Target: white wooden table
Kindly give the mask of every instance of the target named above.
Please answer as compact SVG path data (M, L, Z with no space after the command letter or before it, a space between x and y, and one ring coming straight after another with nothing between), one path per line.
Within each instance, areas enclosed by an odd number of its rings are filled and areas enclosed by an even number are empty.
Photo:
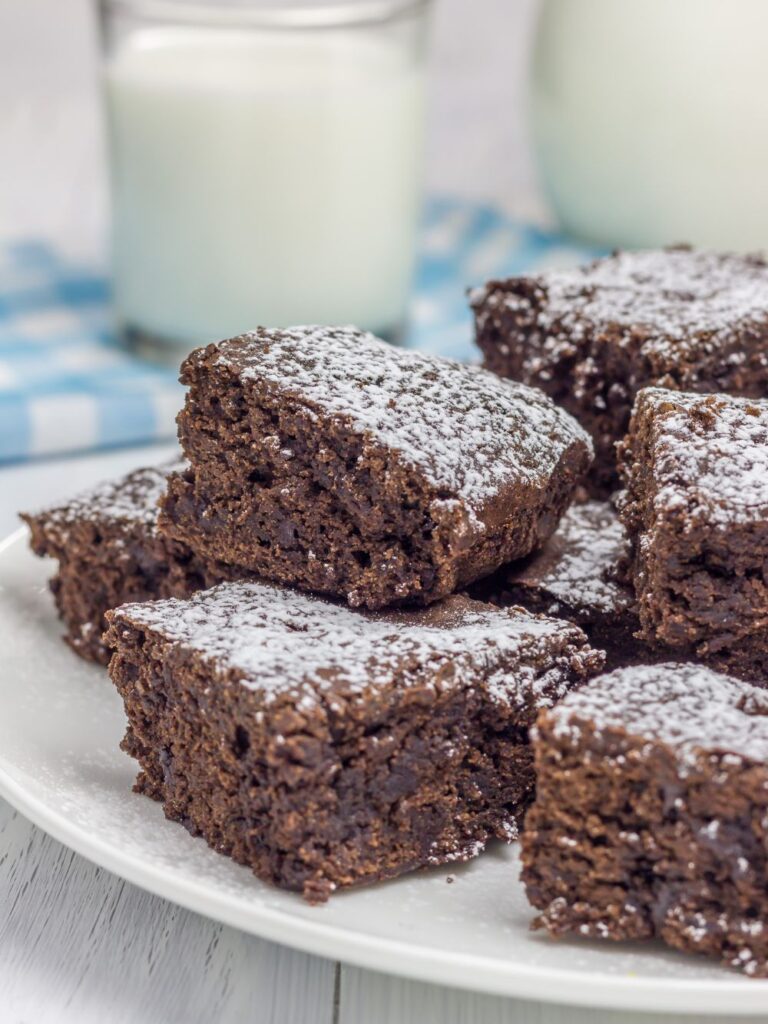
M684 1021L694 1018L650 1017L622 1013L579 1011L492 998L404 981L303 955L221 926L145 893L85 861L53 841L0 800L0 1023L71 1024L167 1024L217 1021L292 1024L570 1024ZM92 27L87 0L0 0L0 235L50 237L69 250L92 255L102 252L106 203L96 94ZM538 206L521 114L526 40L533 0L437 0L434 90L427 168L431 188L497 200L521 212ZM16 528L15 512L64 496L116 469L114 454L94 459L69 459L0 470L0 537ZM117 456L118 471L152 459L152 451L124 451Z

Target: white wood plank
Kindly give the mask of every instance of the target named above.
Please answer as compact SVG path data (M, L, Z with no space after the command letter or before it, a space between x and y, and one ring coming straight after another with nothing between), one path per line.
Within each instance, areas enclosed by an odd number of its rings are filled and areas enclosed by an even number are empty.
M0 1022L33 1021L37 1024L193 1024L197 1022L272 1024L332 1024L335 968L332 962L300 954L212 922L144 892L85 861L38 830L0 800Z
M606 1010L578 1009L487 996L409 981L351 967L342 967L341 974L339 1024L736 1024L735 1018L645 1014Z

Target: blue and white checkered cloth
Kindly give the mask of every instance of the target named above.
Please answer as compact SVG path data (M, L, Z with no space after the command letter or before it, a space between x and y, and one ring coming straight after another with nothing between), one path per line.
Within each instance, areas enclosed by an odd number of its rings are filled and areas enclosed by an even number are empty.
M0 250L0 462L167 439L175 435L175 416L183 400L175 372L140 361L120 347L111 332L109 282L103 273L65 264L48 245L24 242ZM508 219L493 208L456 200L433 200L427 204L421 240L419 264L407 343L420 349L467 360L474 357L466 288L489 279L553 265L573 265L595 254L591 250L571 244L560 234Z

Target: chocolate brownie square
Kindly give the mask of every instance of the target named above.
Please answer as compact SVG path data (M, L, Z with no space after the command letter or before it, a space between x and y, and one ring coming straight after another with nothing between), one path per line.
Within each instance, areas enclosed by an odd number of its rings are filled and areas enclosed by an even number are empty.
M128 605L109 613L110 673L124 701L129 725L123 748L140 762L137 790L163 802L166 814L275 885L302 892L309 900L323 900L336 888L387 878L418 867L470 858L492 837L513 838L535 786L527 733L539 710L600 669L603 659L574 625L514 610L501 610L457 595L426 610L382 614L363 613L298 592L255 582L227 583L184 600Z
M528 814L522 842L523 880L531 903L542 912L534 924L557 936L573 932L593 939L634 940L657 937L676 949L709 955L752 976L768 976L768 693L699 665L659 664L627 668L599 677L540 715L533 737L537 778L536 800Z
M651 388L639 393L628 437L620 448L621 470L628 487L620 502L620 514L632 541L630 572L636 592L642 633L648 642L686 657L694 655L729 673L764 684L768 683L768 403L723 396L701 396Z
M184 465L177 460L164 466L140 469L120 479L101 484L67 502L33 513L20 514L31 530L30 544L36 555L51 557L59 561L58 571L50 583L58 611L67 629L65 638L73 650L82 657L105 665L109 659L109 652L102 642L106 610L121 604L171 596L184 597L199 589L243 574L193 554L186 545L161 536L157 528L158 500L166 488L168 474Z
M539 546L554 530L590 460L590 441L577 423L539 391L503 381L482 369L395 348L352 328L303 327L286 330L263 329L195 351L182 366L182 381L190 387L178 432L191 469L172 476L162 505L161 530L205 556L243 567L274 581L346 599L350 605L374 609L404 603L428 604Z
M569 620L582 628L595 646L606 650L608 667L613 668L650 657L649 647L633 637L640 626L634 608L634 592L624 579L629 548L625 532L612 505L601 501L587 501L572 505L564 515L557 530L541 549L522 561L502 568L498 572L468 588L470 596L502 606L521 605L530 610Z
M768 265L761 257L708 253L678 248L664 250L616 254L575 270L546 272L533 276L494 281L470 294L476 320L476 340L484 355L486 366L499 374L539 386L576 417L591 432L597 453L591 479L594 495L607 496L617 485L614 445L625 435L636 391L650 385L700 393L723 392L752 398L768 396Z

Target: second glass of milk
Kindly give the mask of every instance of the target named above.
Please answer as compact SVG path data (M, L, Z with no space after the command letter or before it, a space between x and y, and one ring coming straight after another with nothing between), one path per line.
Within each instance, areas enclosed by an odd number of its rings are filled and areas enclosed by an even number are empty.
M768 0L540 0L532 66L533 129L543 183L562 224L576 235L613 247L650 247L685 242L712 249L768 249L768 58Z
M188 0L102 0L113 199L114 298L120 328L133 344L175 357L183 350L256 327L311 323L352 323L394 339L403 322L411 279L420 196L425 24L429 0L363 0L338 4L242 3Z

